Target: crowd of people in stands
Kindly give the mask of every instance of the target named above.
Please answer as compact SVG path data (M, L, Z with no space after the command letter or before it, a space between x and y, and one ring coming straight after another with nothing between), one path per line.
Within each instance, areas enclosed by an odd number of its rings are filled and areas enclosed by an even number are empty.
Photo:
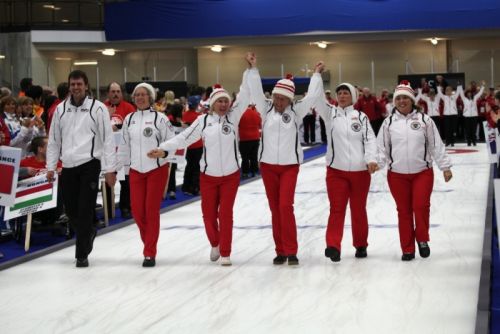
M331 209L326 238L325 255L335 262L340 261L342 236L347 202L351 207L354 245L358 259L367 256L368 223L366 213L366 204L371 175L386 164L391 165L387 180L398 207L403 261L414 259L416 241L422 258L429 256L429 200L432 189L432 160L436 161L447 182L451 179L451 163L444 150L444 146L454 146L457 140L465 140L470 147L485 139L481 122L486 120L494 127L499 119L500 92L473 82L466 86L450 87L442 75L429 82L425 78L415 90L405 81L392 93L384 89L378 97L368 89L342 82L334 91L324 90L320 74L325 69L322 61L317 64L307 95L301 99L297 99L292 76L279 80L271 93L263 91L254 54L246 54L248 69L244 72L239 94L230 94L220 85L207 88L193 87L186 96L176 97L173 91L160 92L148 83L138 84L129 98L118 81L109 83L106 98L102 103L93 99L85 72L71 71L67 82L59 84L56 92L34 84L30 78L21 79L19 95L15 96L6 87L0 88L0 144L20 148L22 152L20 178L45 173L50 181L56 173L61 174L57 208L34 216L40 223L71 222L70 234L77 231L76 255L78 267L86 267L96 233L95 205L97 193L97 179L102 168L105 174L108 193L112 193L118 169L125 166L125 176L120 182L119 208L122 218L135 218L144 244L144 267L154 266L159 229L159 208L164 192L170 200L176 197L176 163L167 164L167 156L178 149L186 149L182 192L191 197L201 193L203 217L208 238L211 245L210 260L215 261L221 257L221 265L231 265L232 209L240 180L262 174L271 212L276 254L273 264L299 264L296 228L293 206L296 181L303 154L300 146L316 143L316 128L319 123L321 141L328 146L326 180ZM411 161L411 170L402 169L394 159L406 155L401 143L410 140L426 147L422 160ZM408 138L403 136L406 119L411 119L412 130L426 129L424 134ZM71 148L67 136L77 133L82 136L82 148ZM78 119L77 112L84 109L89 112L91 122L86 118ZM112 132L120 132L121 144L116 144L110 138ZM412 189L423 195L417 199L402 193ZM3 229L13 227L12 222L3 222ZM76 111L71 116L61 117L72 108ZM304 132L300 139L298 129L302 124ZM428 148L430 136L435 144ZM228 136L219 137L217 130ZM71 200L80 193L79 201ZM416 231L413 225L413 213L415 217ZM90 155L81 154L89 149Z

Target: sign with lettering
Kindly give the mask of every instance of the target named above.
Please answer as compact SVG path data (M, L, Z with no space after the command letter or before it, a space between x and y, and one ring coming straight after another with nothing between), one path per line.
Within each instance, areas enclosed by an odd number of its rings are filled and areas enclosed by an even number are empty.
M51 183L48 182L46 178L46 174L42 174L18 182L15 194L15 202L11 205L5 207L5 212L4 219L7 220L56 207L57 203L57 174L55 174L55 181Z
M5 206L12 205L15 200L15 191L17 186L17 182L19 173L19 168L21 157L21 149L7 146L0 146L0 206Z

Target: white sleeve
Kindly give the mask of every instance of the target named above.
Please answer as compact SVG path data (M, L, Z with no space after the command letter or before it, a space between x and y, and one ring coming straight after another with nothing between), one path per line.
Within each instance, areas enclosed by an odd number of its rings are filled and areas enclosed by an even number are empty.
M125 174L129 174L129 172L131 161L131 149L128 122L132 114L127 115L123 123L121 131L122 137L120 144L118 148L118 158L125 171Z
M377 139L372 128L367 116L365 114L361 114L365 117L362 121L363 125L364 136L363 136L365 152L365 161L367 164L373 162L377 163L378 159L377 158Z
M469 99L465 97L463 89L464 88L460 85L458 86L457 87L456 95L461 97L462 101L465 102L469 100Z
M33 137L33 128L29 128L22 125L20 130L14 138L12 138L12 131L10 131L11 136L11 140L9 146L14 147L22 148L22 149L26 147L26 145L30 142Z
M307 93L307 95L302 99L296 102L295 107L298 117L302 119L313 107L319 115L324 119L328 118L328 113L331 112L332 106L328 102L325 97L324 92L323 81L320 73L314 73L311 78Z
M250 103L250 92L248 80L248 76L249 68L243 72L243 76L238 95L232 107L230 116L234 120L234 124L238 126L241 117L248 107Z
M56 171L57 165L60 155L62 144L62 139L60 125L60 114L59 116L60 109L58 105L53 116L49 132L48 144L46 156L46 166L49 171ZM63 103L59 104L62 108Z
M162 142L159 146L159 148L165 151L173 151L178 149L187 147L200 139L202 131L203 121L208 115L202 115L197 118L189 127L180 133L171 138L166 141Z
M116 146L114 138L108 110L104 104L100 104L96 111L96 118L99 135L103 146L103 155L101 161L101 169L107 173L115 172L119 170L121 167L117 158L116 150Z
M438 130L433 120L429 116L427 122L430 122L430 126L426 128L429 145L429 151L431 155L434 159L439 169L443 171L448 170L452 167L451 159L447 154L445 150L445 146L442 141Z
M256 105L256 110L260 113L263 121L266 113L271 106L272 102L266 99L263 90L261 79L259 72L257 68L252 68L248 70L247 77L248 86L250 91L250 103Z
M474 102L478 102L477 101L482 95L484 91L485 87L483 86L482 85L479 91L475 96L474 94Z
M390 141L388 123L388 119L392 116L390 116L384 120L378 134L377 139L377 162L381 170L390 159L389 154Z

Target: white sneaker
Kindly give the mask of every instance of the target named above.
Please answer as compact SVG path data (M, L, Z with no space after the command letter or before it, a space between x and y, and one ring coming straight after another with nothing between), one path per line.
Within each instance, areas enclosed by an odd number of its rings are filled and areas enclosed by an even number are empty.
M216 246L211 248L210 256L210 260L213 262L217 261L220 257L219 246Z
M220 262L221 266L231 266L232 264L230 258L231 257L221 257L221 261Z

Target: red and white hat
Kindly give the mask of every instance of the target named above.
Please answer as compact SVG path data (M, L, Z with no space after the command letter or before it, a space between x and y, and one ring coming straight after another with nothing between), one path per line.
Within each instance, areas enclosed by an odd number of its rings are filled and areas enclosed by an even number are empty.
M210 95L209 100L210 109L212 109L212 107L216 101L217 100L224 97L228 99L231 104L231 97L229 93L219 84L215 84L213 87L213 91Z
M291 74L287 74L286 78L278 81L272 91L272 95L277 94L282 95L289 98L292 102L293 101L295 93L295 86L293 81L293 77Z
M396 88L393 95L393 104L395 101L397 96L399 96L404 95L412 99L414 104L416 104L415 93L411 86L410 85L409 81L405 80L402 80L398 86Z

